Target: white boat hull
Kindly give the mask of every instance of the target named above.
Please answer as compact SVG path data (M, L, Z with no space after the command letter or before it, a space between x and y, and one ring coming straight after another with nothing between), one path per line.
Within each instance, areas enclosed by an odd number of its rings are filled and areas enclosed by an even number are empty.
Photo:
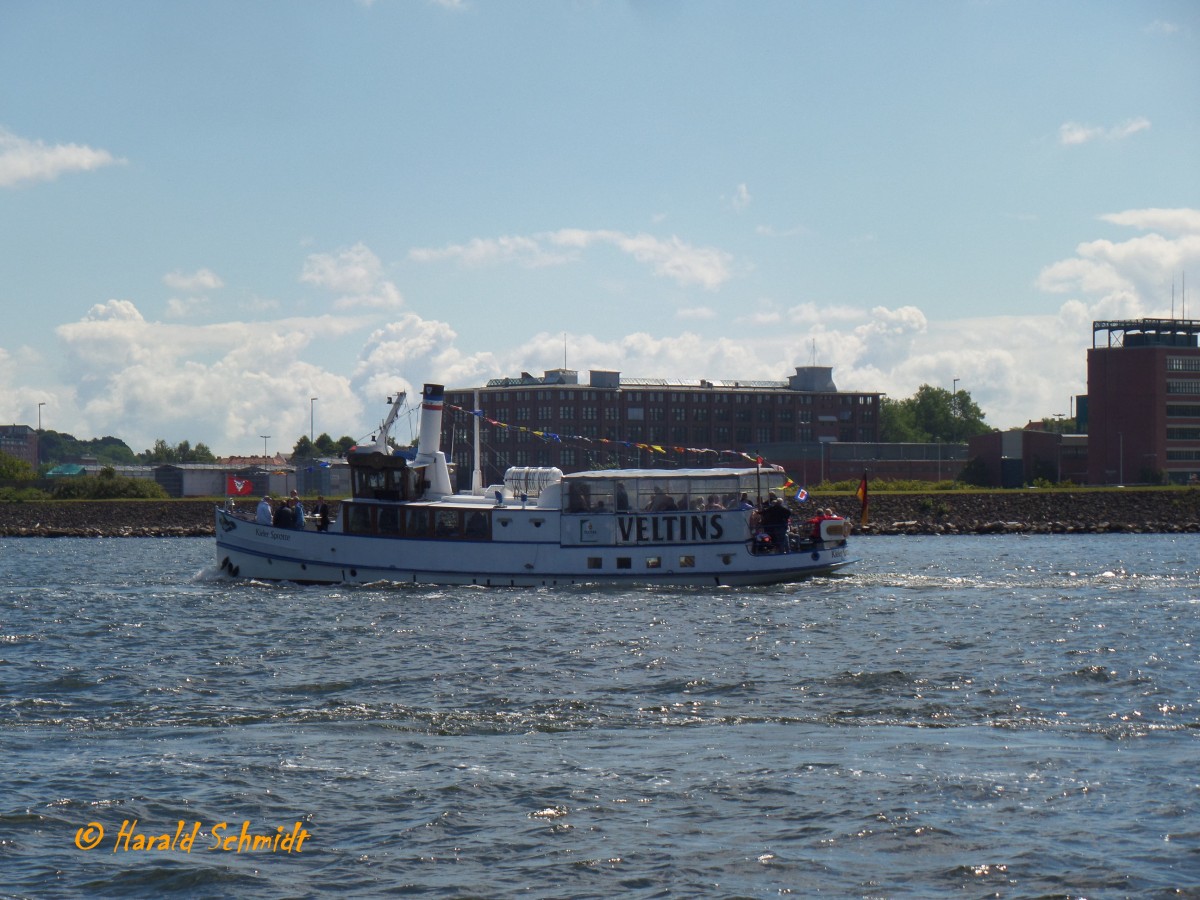
M286 529L257 524L218 509L216 513L217 564L233 577L303 583L405 583L527 587L583 584L604 585L656 584L684 586L747 586L794 582L835 571L853 562L844 543L815 543L792 552L760 553L749 538L699 543L660 541L645 545L597 546L564 544L560 538L556 514L541 516L546 536L536 539L524 528L516 541L493 536L488 540L441 540Z

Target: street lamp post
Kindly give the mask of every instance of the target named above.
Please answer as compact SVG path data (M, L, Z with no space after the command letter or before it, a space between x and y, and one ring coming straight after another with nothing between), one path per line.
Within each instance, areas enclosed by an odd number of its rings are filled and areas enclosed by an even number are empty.
M264 458L266 458L268 454L267 447L267 440L272 436L268 435L260 435L264 442Z
M310 400L310 443L314 442L315 438L314 419L315 402L320 398L312 397Z

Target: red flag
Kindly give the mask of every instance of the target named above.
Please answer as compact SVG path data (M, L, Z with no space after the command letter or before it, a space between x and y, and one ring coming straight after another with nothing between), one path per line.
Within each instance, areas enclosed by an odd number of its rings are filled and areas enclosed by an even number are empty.
M869 504L868 487L866 472L864 471L860 484L856 492L857 497L861 500L861 524L866 525L868 521L868 508Z
M227 495L236 496L244 496L253 493L253 484L251 479L247 478L241 478L231 475L227 475Z

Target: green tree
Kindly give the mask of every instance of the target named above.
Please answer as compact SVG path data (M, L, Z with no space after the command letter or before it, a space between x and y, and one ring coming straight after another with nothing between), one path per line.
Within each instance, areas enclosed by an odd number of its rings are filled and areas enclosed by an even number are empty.
M308 436L301 436L294 446L291 456L292 459L306 459L311 458L315 455L314 450L314 445Z
M34 468L27 462L0 450L0 480L25 481L32 480L36 474Z
M211 463L216 461L215 456L205 444L200 442L193 448L188 440L184 440L173 447L160 437L155 443L152 449L146 450L137 456L138 461L145 465L155 465L193 463Z
M136 456L124 441L112 436L83 440L78 439L70 434L46 430L39 433L39 464L51 466L86 457L93 457L101 463L112 465L127 465L136 462Z
M912 407L904 401L897 401L885 396L882 400L880 415L880 439L885 442L894 443L923 443L928 441L929 437L917 424Z
M923 383L912 397L897 401L884 398L881 410L881 440L888 442L946 442L961 443L976 435L992 430L984 421L984 414L965 389L953 392Z

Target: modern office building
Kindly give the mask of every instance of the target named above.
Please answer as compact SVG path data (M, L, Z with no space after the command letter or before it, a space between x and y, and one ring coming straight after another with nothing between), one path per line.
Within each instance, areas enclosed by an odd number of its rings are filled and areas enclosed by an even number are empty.
M1088 352L1088 479L1091 484L1117 484L1155 482L1194 483L1200 475L1200 320L1166 319L1141 319L1093 322L1093 346Z
M447 390L442 445L459 472L459 487L468 487L473 457L474 422L481 421L480 450L483 484L498 483L509 466L555 466L568 473L594 467L698 467L746 464L736 453L756 454L769 445L879 441L880 393L837 391L829 367L800 367L785 381L679 381L649 378L623 378L617 371L591 370L586 383L580 383L578 371L563 369L491 380L485 387ZM480 410L480 417L454 410ZM733 451L720 454L696 451Z

